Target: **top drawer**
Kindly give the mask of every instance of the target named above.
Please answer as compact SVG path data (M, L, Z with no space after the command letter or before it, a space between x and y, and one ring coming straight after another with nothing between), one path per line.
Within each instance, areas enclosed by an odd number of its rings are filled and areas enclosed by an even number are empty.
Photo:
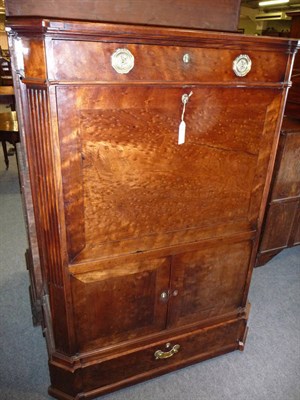
M48 79L56 81L115 82L158 82L223 83L232 82L237 85L241 82L263 83L284 81L287 58L286 54L273 51L245 51L243 49L209 48L155 45L113 43L54 39L48 50L49 54L48 61ZM240 54L247 54L252 62L250 73L243 77L236 76L233 70L233 62ZM120 73L112 67L112 55L119 49L126 49L125 53L129 51L129 56L121 54L117 61L124 67L134 59L134 64L130 72ZM130 61L130 54L134 57ZM276 68L269 68L276 65Z

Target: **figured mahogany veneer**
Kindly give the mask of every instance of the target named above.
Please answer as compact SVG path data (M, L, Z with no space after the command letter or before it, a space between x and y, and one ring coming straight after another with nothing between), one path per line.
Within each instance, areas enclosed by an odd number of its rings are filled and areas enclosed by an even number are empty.
M51 381L50 394L62 400L90 398L232 350L244 348L249 308L247 297L270 180L294 54L298 45L297 41L178 29L92 23L34 18L9 19L11 30L10 40L20 120L22 143L28 166L34 221L30 211L31 245L37 244L39 257L32 259L33 307L43 309L42 322L48 345ZM119 74L111 67L111 55L119 48L129 50L135 58L135 65L128 74ZM233 61L243 53L252 58L252 69L245 77L237 77L233 71ZM185 112L186 132L185 144L178 145L178 129L183 110L182 95L191 93ZM190 55L189 62L183 62L184 53Z

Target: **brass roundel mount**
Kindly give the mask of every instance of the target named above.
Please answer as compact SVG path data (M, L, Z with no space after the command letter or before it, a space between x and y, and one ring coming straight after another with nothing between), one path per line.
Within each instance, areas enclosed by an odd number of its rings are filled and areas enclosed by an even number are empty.
M120 74L126 74L130 72L134 66L134 58L133 54L127 49L125 48L122 48L118 49L112 54L111 59L111 64L115 71Z
M252 62L249 56L245 54L240 54L233 62L233 70L235 74L239 77L243 77L247 75L251 70L252 64Z

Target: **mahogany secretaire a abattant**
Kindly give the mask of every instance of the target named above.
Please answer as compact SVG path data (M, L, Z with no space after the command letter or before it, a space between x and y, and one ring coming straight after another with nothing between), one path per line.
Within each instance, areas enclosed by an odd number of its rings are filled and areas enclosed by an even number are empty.
M270 180L297 41L183 29L22 17L9 19L11 52L13 60L22 142L22 181L27 213L30 248L27 257L32 282L31 291L35 319L41 321L48 345L51 382L50 395L63 400L91 398L205 359L244 347L249 307L247 297Z

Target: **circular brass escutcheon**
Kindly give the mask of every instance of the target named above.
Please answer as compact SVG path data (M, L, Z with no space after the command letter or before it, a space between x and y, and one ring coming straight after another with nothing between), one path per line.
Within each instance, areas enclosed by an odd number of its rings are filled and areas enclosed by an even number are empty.
M247 75L250 71L252 66L252 62L249 56L245 54L240 54L233 62L233 70L235 74L239 77L243 77Z
M122 49L118 49L112 54L111 59L111 64L115 71L120 74L126 74L131 71L134 66L134 58L133 54L127 49L123 48Z

